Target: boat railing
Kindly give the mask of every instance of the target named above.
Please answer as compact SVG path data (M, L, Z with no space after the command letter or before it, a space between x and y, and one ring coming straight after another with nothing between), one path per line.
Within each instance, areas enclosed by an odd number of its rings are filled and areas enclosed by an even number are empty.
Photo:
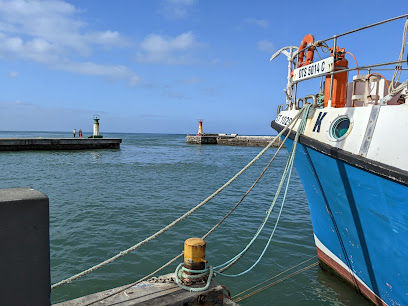
M305 80L292 81L293 84L295 84L310 80L310 79L317 78L325 76L332 75L339 73L360 70L365 70L369 71L373 68L377 69L375 70L387 70L391 71L396 69L394 68L385 69L377 68L376 67L391 65L393 65L402 64L406 62L406 60L401 60L403 61L394 61L377 64L362 66L355 67L353 68L349 68L341 70L328 72L324 74L315 76L312 76ZM408 71L408 68L399 68L399 70Z
M324 42L328 41L332 39L336 40L338 38L344 36L360 31L370 28L380 25L390 22L400 19L404 18L408 18L408 14L403 14L405 15L402 15L395 17L379 22L373 24L358 28L354 30L350 31L340 34L334 35L334 36L320 41Z
M292 67L289 71L287 88L291 87L294 90L290 90L292 94L291 98L287 99L287 104L294 106L297 104L299 99L296 99L298 83L321 77L321 86L323 81L323 77L351 71L362 70L366 70L370 75L371 69L382 70L390 70L388 71L397 70L408 70L407 68L402 68L402 64L406 62L405 60L391 61L382 63L363 66L358 66L353 68L349 68L327 72L316 76L311 76L306 79L292 80L290 73L297 69L296 65L299 53L306 50L306 49L313 48L324 45L329 49L326 42L333 40L333 50L336 50L338 38L367 29L374 27L397 20L405 18L408 18L408 14L395 17L369 25L339 34L323 40L319 40L313 43L308 45L302 49L299 49L294 53L291 48L292 58L288 57L289 63ZM330 89L329 93L328 106L331 107L334 77L330 77ZM279 51L272 56L271 60L281 53ZM396 65L396 67L390 68L382 68L390 65ZM335 51L333 56L336 56ZM280 51L284 49L283 47Z

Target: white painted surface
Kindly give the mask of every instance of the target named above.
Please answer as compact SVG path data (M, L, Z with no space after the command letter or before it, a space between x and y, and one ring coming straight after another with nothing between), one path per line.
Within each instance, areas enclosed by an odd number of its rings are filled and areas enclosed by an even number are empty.
M408 131L408 105L404 104L399 105L382 106L380 112L369 150L368 149L367 158L380 161L387 164L404 170L408 170L408 143L406 134Z
M321 75L325 74L325 73L333 71L334 65L334 57L331 57L324 59L302 67L298 68L293 71L293 81L297 81L304 80Z
M304 134L309 137L323 143L349 152L358 155L363 142L368 122L373 105L369 105L365 107L326 108L316 109L313 118L308 119ZM408 171L408 142L403 136L408 130L408 105L403 104L399 105L389 105L381 106L378 118L367 154L366 158L376 161ZM334 140L330 135L330 127L337 118L344 115L348 116L351 122L349 134L344 139L338 140ZM280 113L275 121L281 125L286 126L299 110L288 110ZM318 132L318 126L317 121L320 113L326 113L320 125L320 132ZM296 131L300 121L299 119L295 126Z
M93 136L99 136L99 124L94 123L93 128Z

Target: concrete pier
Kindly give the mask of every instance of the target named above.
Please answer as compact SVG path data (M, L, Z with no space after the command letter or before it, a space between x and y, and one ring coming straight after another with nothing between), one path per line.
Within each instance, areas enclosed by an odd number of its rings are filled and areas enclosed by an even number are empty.
M221 136L217 139L217 143L221 145L242 146L248 146L263 147L267 146L270 142L274 140L276 138L273 136L245 136L225 137ZM281 140L279 139L274 143L273 147L277 147L281 144Z
M12 151L35 150L78 150L101 149L119 149L122 139L116 138L0 138L0 151Z
M275 139L275 136L239 136L234 134L230 135L224 134L205 134L193 136L187 135L186 138L187 143L198 144L214 144L236 146L247 146L264 147L268 145L271 141ZM281 143L280 139L274 143L273 147L279 147Z
M217 142L218 134L204 134L206 135L198 136L192 136L188 135L186 136L187 142L187 143L200 144L217 144Z
M223 288L213 280L208 290L201 292L189 292L178 287L174 280L174 272L163 276L139 283L125 290L126 286L116 288L93 294L72 300L56 304L53 306L76 306L87 305L94 303L97 305L120 305L124 306L137 305L153 305L157 306L164 305L174 306L207 305L212 305L216 306L229 305L233 306L238 304L224 296Z

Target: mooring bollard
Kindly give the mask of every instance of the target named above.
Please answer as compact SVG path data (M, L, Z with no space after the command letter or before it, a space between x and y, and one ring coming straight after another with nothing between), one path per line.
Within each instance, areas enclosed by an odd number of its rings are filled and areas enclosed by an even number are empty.
M200 238L190 238L185 241L184 246L184 267L191 270L203 270L207 261L205 260L205 256L206 244L204 240Z

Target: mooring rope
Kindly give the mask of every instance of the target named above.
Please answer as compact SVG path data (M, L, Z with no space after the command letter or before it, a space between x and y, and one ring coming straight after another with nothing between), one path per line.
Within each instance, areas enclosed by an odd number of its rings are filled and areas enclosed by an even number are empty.
M131 247L100 263L92 267L77 274L59 282L51 286L51 290L52 290L62 285L69 283L102 267L120 258L137 249L148 242L154 239L174 226L189 216L208 202L226 188L259 159L275 142L283 133L287 131L289 127L292 123L296 122L299 117L302 113L301 110L284 129L255 157L242 169L220 188L200 203L180 217L175 220L163 228L147 238Z
M299 113L303 113L303 117L296 134L288 160L279 185L274 198L261 225L258 230L254 236L245 248L239 253L231 259L224 263L215 267L214 268L216 275L220 275L228 277L236 277L241 276L247 273L253 269L259 262L262 258L266 251L272 239L278 224L283 208L287 194L294 162L298 140L300 135L303 131L305 127L309 108L311 107L311 104L306 104ZM282 201L282 204L277 218L272 232L260 256L252 266L246 270L240 273L233 275L225 274L221 271L217 271L217 269L220 269L241 258L257 239L260 233L263 229L266 223L269 218L279 196L284 183L287 178L287 181L285 190Z
M288 138L293 128L293 125L291 128L290 127L286 136L272 158L271 159L260 175L253 184L244 195L241 199L234 207L220 222L225 220L232 212L243 200L255 186L259 181L274 160ZM220 272L223 272L228 269L238 261L245 253L245 251L240 257L230 263L226 266L221 269L220 268ZM205 239L204 237L201 239ZM215 225L218 226L218 225L219 224Z
M201 292L207 290L209 287L214 273L212 268L211 265L208 269L208 273L207 274L207 270L203 270L206 271L199 274L186 275L188 274L184 273L189 271L183 267L184 263L180 263L177 267L175 271L175 279L178 286L183 289L192 292ZM193 279L202 278L202 277L207 275L208 274L208 276L206 284L204 287L194 288L196 287L189 287L184 285L180 283L180 278L187 278L193 280ZM197 271L187 269L190 271L197 272Z
M238 296L242 295L247 292L257 287L274 279L290 271L291 270L300 266L311 260L315 259L318 256L316 255L304 261L281 272L266 280L251 287L231 297L233 299L237 298Z
M228 277L239 277L249 272L260 262L271 242L279 221L284 205L288 189L296 152L297 145L300 134L302 134L306 124L309 109L312 104L308 104L303 107L299 113L303 114L302 119L298 128L284 172L273 201L269 208L265 217L261 225L251 240L243 250L235 256L226 262L213 268L210 265L208 268L198 271L189 270L180 265L176 268L176 281L179 286L184 289L188 288L188 287L180 285L179 275L179 271L193 272L202 274L208 272L212 275L214 270L216 275L220 275ZM232 275L223 273L220 271L216 271L216 269L220 269L240 259L253 244L259 236L271 214L286 179L287 179L287 182L284 195L282 200L282 204L276 221L272 232L261 254L252 266L240 273ZM194 292L204 291L206 287L194 288Z
M286 195L287 188L286 188L284 197L274 228L266 246L265 247L261 255L252 267L245 271L239 274L235 275L231 275L223 274L223 272L230 268L234 264L241 259L253 244L259 235L270 216L272 210L280 193L282 185L287 176L287 170L290 162L288 158L288 163L285 168L284 173L282 177L281 183L278 188L277 192L273 201L270 207L267 212L266 216L261 224L258 229L252 241L238 254L233 258L225 263L216 267L218 269L217 274L229 277L236 277L245 274L251 270L260 260L268 247L274 233L282 212ZM289 184L289 178L288 181Z
M224 263L213 268L216 269L220 269L215 274L220 275L227 277L238 277L243 275L247 273L253 269L260 261L269 246L272 239L281 215L283 208L284 201L286 197L287 188L285 189L285 193L283 199L275 225L271 234L261 254L258 258L253 265L246 270L240 273L232 275L223 273L225 270L231 266L230 264L237 262L242 257L258 238L271 214L284 182L287 179L288 169L291 173L291 167L290 169L291 161L289 157L287 166L281 180L278 190L272 203L266 214L266 216L258 230L252 239L244 249L239 253L231 259ZM289 182L289 178L287 186L288 188Z
M221 223L225 221L230 214L239 206L246 197L252 190L263 176L272 163L275 159L277 155L280 151L285 143L293 127L288 129L290 130L289 131L284 139L267 165L255 181L247 191L241 198L237 203L220 221L209 231L201 238L204 239L214 231Z
M262 177L270 166L285 143L291 132L295 124L298 119L292 122L294 123L289 125L288 133L277 149L275 153L267 165L255 181L247 191L229 212L214 226L201 238L204 239L209 236L212 232L222 224L242 202L245 198L252 190ZM151 273L136 281L132 283L127 285L119 290L115 292L93 301L89 303L83 306L88 306L107 299L124 291L136 285L137 284L150 278L170 265L183 256L183 252L173 258ZM234 264L236 261L224 268L225 270Z
M248 298L265 290L282 282L294 276L304 272L312 268L317 266L319 263L317 262L310 265L284 277L272 283L258 289L244 296L238 298L234 300L234 302L238 302Z
M402 69L402 62L398 64L397 64L391 81L388 89L391 94L394 95L398 93L399 92L395 89L398 84L399 79L401 75ZM402 61L406 44L407 44L406 40L408 27L408 17L406 21L405 21L403 33L401 50L399 56L398 61Z

